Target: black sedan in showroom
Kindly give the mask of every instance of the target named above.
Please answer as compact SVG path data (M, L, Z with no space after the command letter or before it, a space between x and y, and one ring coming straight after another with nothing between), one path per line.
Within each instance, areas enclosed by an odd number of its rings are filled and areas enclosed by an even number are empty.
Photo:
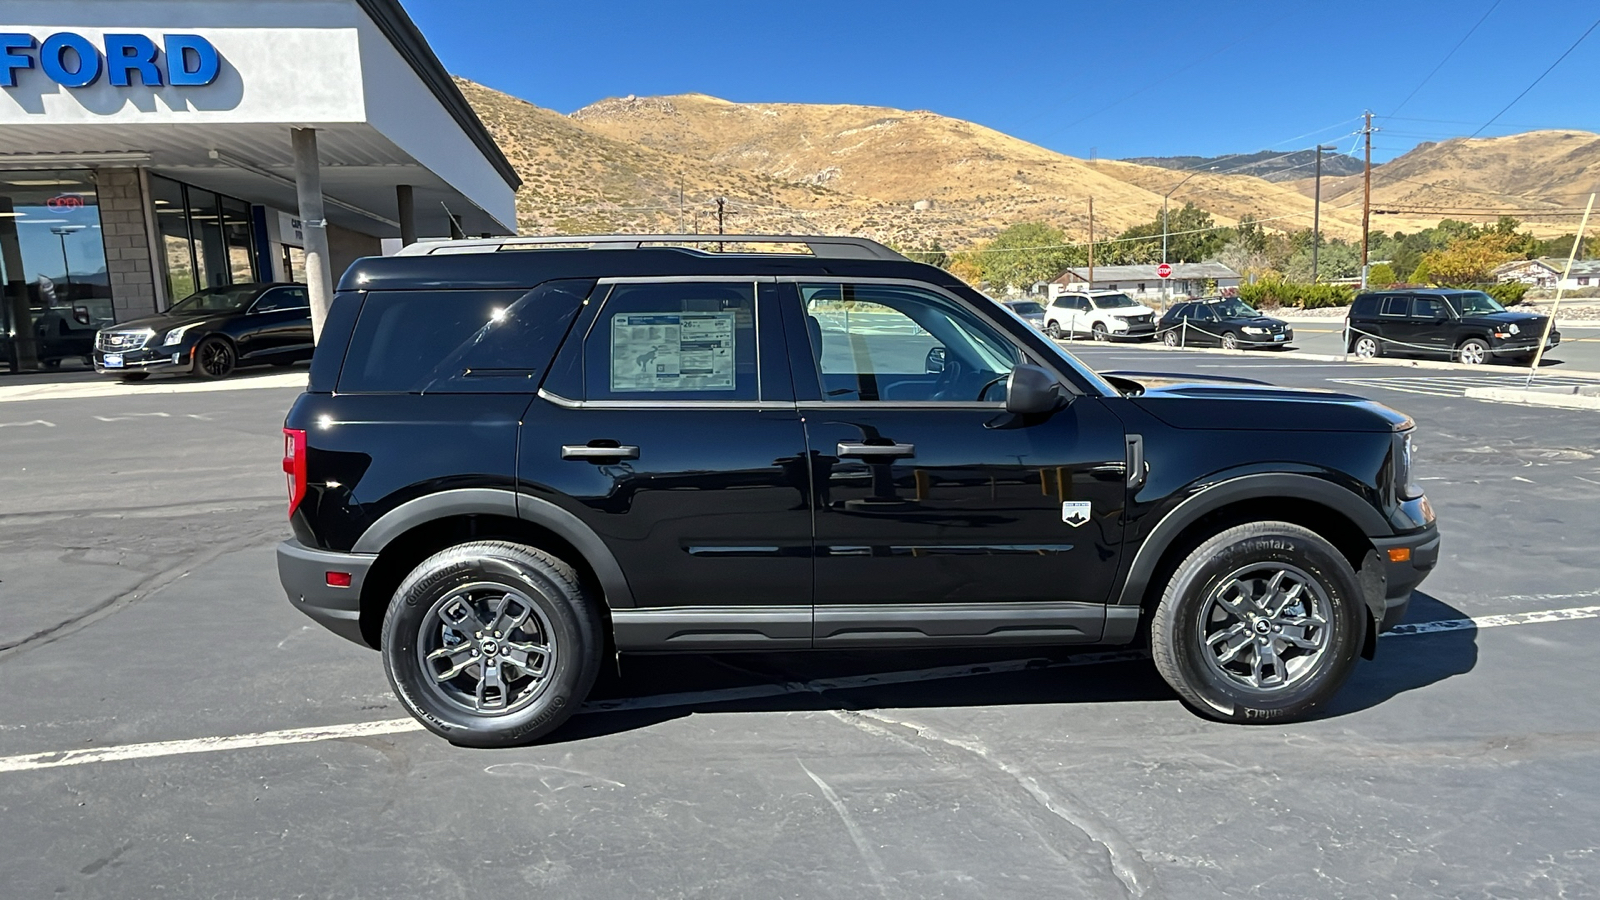
M1223 297L1180 302L1169 308L1160 321L1159 330L1163 341L1168 347L1193 346L1216 346L1228 349L1286 348L1293 339L1293 330L1285 321L1267 316L1237 298Z
M286 366L312 357L313 342L308 293L304 285L287 283L245 283L203 289L172 305L166 312L117 324L98 331L93 350L95 371L130 381L143 380L153 373L192 374L209 379L223 379L241 367L262 364Z

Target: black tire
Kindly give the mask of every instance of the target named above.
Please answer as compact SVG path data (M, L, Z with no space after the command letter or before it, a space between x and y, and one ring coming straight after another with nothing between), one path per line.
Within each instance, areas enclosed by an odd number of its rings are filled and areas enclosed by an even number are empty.
M1220 344L1221 348L1229 350L1236 350L1240 349L1238 335L1230 331L1224 333L1220 340Z
M1094 323L1091 328L1092 339L1098 342L1105 342L1109 340L1109 334L1106 326L1102 323Z
M1204 716L1224 722L1263 724L1303 719L1331 700L1349 676L1364 639L1369 617L1355 571L1334 546L1310 530L1290 523L1270 521L1245 524L1228 529L1202 543L1176 569L1151 620L1151 651L1157 669L1188 706ZM1283 600L1277 617L1236 615L1225 599L1232 583L1254 582L1250 573L1297 572L1287 577L1303 581L1298 601ZM1275 595L1242 600L1243 589L1233 596L1243 605L1269 610ZM1263 655L1275 661L1278 684L1265 684ZM1289 643L1314 639L1322 645L1315 655ZM1223 627L1230 617L1238 619L1236 625ZM1303 624L1320 617L1323 625ZM1252 668L1253 673L1239 673L1240 666ZM1224 634L1242 626L1231 638ZM1232 646L1242 636L1242 647ZM1283 624L1298 618L1301 624Z
M1485 365L1492 361L1489 344L1481 338L1470 338L1463 341L1457 346L1455 357L1458 362L1469 365Z
M1047 335L1053 339L1058 340L1062 338L1062 331L1058 322L1051 320L1045 324L1044 330Z
M481 541L451 547L424 560L400 583L383 620L381 646L386 674L402 706L428 729L458 745L489 748L527 744L555 730L574 713L590 691L602 663L604 641L597 601L587 595L570 565L537 549L507 542ZM495 666L503 678L508 669L530 679L524 687L499 693L505 708L479 708L487 693L484 667L469 660L494 657L511 660L506 646L514 633L523 633L550 649L541 659L542 677L514 666ZM465 627L449 627L446 617L461 598L471 607L477 584L489 598L498 593L529 607L521 622L498 636L477 637L501 619L486 620L481 613ZM469 663L457 676L441 680L427 667L445 662L447 671L459 660ZM435 660L423 658L452 646L465 648L472 656L447 655ZM468 706L464 687L475 681L473 706ZM448 643L447 634L456 634L458 642Z
M1369 359L1381 358L1384 354L1382 340L1369 335L1359 335L1352 340L1348 352L1355 354L1358 358Z
M1165 346L1172 347L1179 347L1181 342L1181 336L1178 328L1170 328L1163 334L1162 339Z
M123 382L138 382L143 381L149 377L149 372L130 372L120 374L119 377Z
M195 349L194 373L209 380L219 380L227 377L235 371L237 359L233 345L225 338L213 336L205 339Z

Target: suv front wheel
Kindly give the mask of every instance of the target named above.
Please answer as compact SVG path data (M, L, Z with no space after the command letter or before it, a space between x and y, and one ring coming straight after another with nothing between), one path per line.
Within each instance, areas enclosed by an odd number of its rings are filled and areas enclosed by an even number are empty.
M1257 522L1229 528L1204 542L1177 566L1151 622L1152 655L1159 672L1187 704L1205 716L1222 721L1246 723L1281 723L1306 717L1332 697L1351 673L1367 627L1365 606L1355 571L1335 547L1309 529L1283 522Z
M388 679L405 708L431 731L461 746L500 747L530 742L558 728L582 704L597 676L604 646L598 610L569 565L539 550L507 542L483 541L454 546L425 559L399 586L384 617L381 650Z

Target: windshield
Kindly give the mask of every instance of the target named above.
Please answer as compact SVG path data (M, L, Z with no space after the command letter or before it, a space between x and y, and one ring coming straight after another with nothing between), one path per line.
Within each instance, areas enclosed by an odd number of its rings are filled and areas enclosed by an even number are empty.
M1140 305L1125 294L1119 293L1115 294L1093 296L1093 302L1098 308L1105 309L1128 308Z
M233 285L205 289L195 293L171 306L168 312L175 314L216 313L228 313L239 312L246 308L260 290L258 285Z
M1506 311L1500 303L1485 293L1481 292L1468 292L1460 294L1447 296L1447 302L1458 314L1465 315L1490 314Z
M1008 304L1013 311L1022 316L1035 315L1041 315L1045 312L1043 308L1038 302L1024 301Z
M1225 298L1214 304L1214 308L1221 316L1236 317L1255 317L1261 315L1256 309L1236 298Z

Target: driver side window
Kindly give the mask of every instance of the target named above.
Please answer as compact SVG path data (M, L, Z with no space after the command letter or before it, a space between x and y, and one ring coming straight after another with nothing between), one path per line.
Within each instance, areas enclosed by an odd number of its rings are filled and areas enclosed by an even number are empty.
M854 284L800 285L812 351L821 380L822 395L829 402L1004 402L1006 378L1014 366L1025 360L1021 352L1002 332L957 301L933 292L907 286Z

